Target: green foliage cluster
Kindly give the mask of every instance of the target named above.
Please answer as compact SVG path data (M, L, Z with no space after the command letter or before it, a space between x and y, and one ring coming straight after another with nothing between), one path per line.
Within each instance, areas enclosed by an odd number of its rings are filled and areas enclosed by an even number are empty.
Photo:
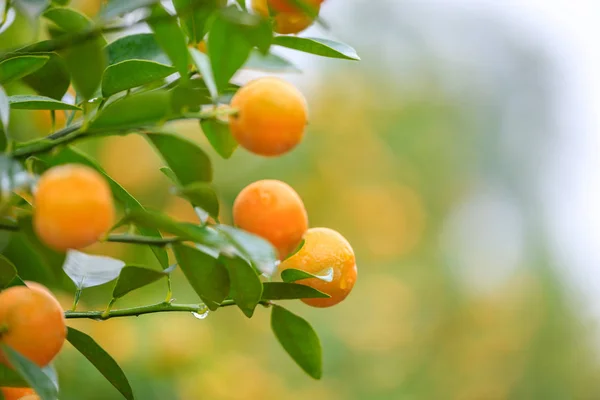
M237 111L226 106L238 87L230 81L240 69L249 68L272 72L297 69L287 60L269 51L274 45L320 56L354 60L359 59L352 47L325 39L274 35L271 21L248 12L243 1L231 3L214 0L172 0L173 12L155 0L108 0L95 21L69 7L66 0L0 0L0 39L3 25L11 23L11 14L23 13L46 29L48 39L0 53L0 148L3 153L0 159L0 229L7 243L0 256L0 290L23 284L23 280L60 281L69 276L77 288L73 310L65 312L66 318L92 318L97 320L162 312L193 312L199 318L222 307L237 306L249 319L259 305L272 309L271 323L274 334L291 357L314 379L322 376L320 340L308 322L273 301L327 297L323 292L293 282L307 277L306 273L287 271L281 282L271 282L278 261L273 247L263 239L219 222L219 204L211 182L213 174L210 158L194 143L162 128L166 122L185 119L196 120L220 157L230 158L237 146L223 118ZM50 250L37 240L31 225L33 206L24 194L31 191L39 174L53 166L74 163L87 165L105 175L123 216L115 228L128 227L127 233L109 234L104 240L150 247L162 269L141 265L126 265L118 260L71 251L63 255ZM141 134L165 161L162 171L173 183L176 194L190 202L198 213L199 224L178 222L161 213L147 209L113 179L95 161L71 145L77 141L106 135ZM0 364L0 386L31 386L43 400L57 400L59 383L52 365L40 368L4 344L2 349L15 370ZM9 131L10 110L51 110L53 121L57 110L68 114L66 126L43 138L15 143ZM128 399L134 398L129 382L116 362L89 335L69 327L67 339ZM112 309L117 300L135 290L162 279L168 282L165 302L127 309ZM75 311L82 290L117 279L106 311ZM170 273L179 267L203 303L193 304L173 304ZM20 81L37 93L9 95L2 87ZM147 24L152 33L126 34L133 25ZM71 85L77 94L74 102L65 101L65 95ZM105 34L126 33L109 44ZM203 39L207 44L207 55L196 48ZM176 263L169 263L168 247L172 249Z

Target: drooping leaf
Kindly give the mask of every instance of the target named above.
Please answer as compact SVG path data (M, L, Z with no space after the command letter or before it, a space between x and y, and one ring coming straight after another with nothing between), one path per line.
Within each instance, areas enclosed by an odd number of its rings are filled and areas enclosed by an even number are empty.
M16 95L8 97L8 99L12 109L37 110L80 110L80 108L71 104L65 103L48 97L32 95Z
M148 23L154 33L156 41L168 56L177 70L180 74L182 79L186 81L188 74L187 75L189 60L189 56L186 39L175 17L169 18L169 13L163 8L161 4L156 4L152 7L151 18Z
M94 169L101 173L107 181L115 198L124 206L126 210L143 212L144 210L141 204L118 183L111 178L96 162L79 150L75 148L67 146L56 152L45 154L40 157L47 163L48 167L64 164L76 163L85 165ZM163 268L168 268L168 256L165 249L154 246L149 246ZM138 226L139 232L145 236L160 238L161 234L158 230L152 227Z
M104 72L102 80L102 92L104 97L108 97L119 92L141 86L167 77L176 71L172 67L152 61L140 60L127 60L109 66Z
M173 250L179 265L192 287L209 309L214 310L218 308L220 303L227 297L230 289L230 279L226 267L222 264L214 257L198 249L181 244L173 244Z
M153 34L149 33L141 33L122 37L107 45L105 49L108 55L108 65L112 65L123 61L132 60L141 60L154 61L158 63L167 65L171 62L157 42Z
M90 130L107 130L122 131L147 125L155 124L166 119L170 113L170 97L168 92L164 91L152 91L125 97L109 104L93 122L90 126Z
M293 64L288 60L280 56L273 53L269 53L265 55L258 51L252 51L249 58L243 67L247 69L276 73L295 72L300 72L300 69Z
M122 297L132 291L148 285L157 281L169 275L174 268L170 268L166 270L160 271L152 270L147 268L136 266L126 266L121 270L114 289L113 290L113 298L116 299Z
M232 257L221 255L219 261L226 266L231 284L230 296L243 313L249 318L251 318L258 303L261 299L263 288L262 283L255 269L245 260L237 256Z
M0 86L0 126L5 132L8 130L10 110L10 105L9 99L7 95L2 86Z
M148 133L146 137L157 149L170 168L175 174L181 185L185 186L195 182L210 182L212 179L212 168L210 160L204 151L192 141L177 135L164 133Z
M44 66L50 58L48 56L30 55L23 55L7 59L1 62L0 63L0 84L5 84L15 80L20 79L38 70Z
M174 6L182 21L185 32L191 43L197 43L201 41L206 33L205 26L212 13L222 5L223 1L221 0L173 0Z
M211 26L208 42L208 52L214 79L217 89L221 93L228 87L229 81L248 59L253 47L257 46L263 52L267 52L272 36L271 29L262 18L235 9L235 7L231 7L218 12Z
M322 375L322 353L320 341L316 333L312 327L307 321L284 308L280 306L274 305L272 309L271 320L271 326L274 333L278 340L286 351L292 358L307 374L316 379L320 379Z
M237 142L233 137L229 128L229 125L216 119L205 119L200 122L202 130L211 145L220 156L226 159L230 158L238 146Z
M352 47L346 44L326 39L318 38L291 36L286 36L282 35L274 38L273 41L273 45L277 45L308 53L325 57L352 60L360 60L360 58Z
M125 375L122 370L113 358L88 335L69 326L67 334L67 339L81 354L85 356L108 381L128 400L133 400L134 398L132 389Z
M331 282L333 279L333 268L329 267L322 271L318 274L312 274L305 271L294 269L286 269L281 272L281 277L284 282L294 282L299 281L305 279L309 279L314 278L322 280L326 282Z
M278 259L274 247L267 241L258 236L254 235L242 230L226 225L218 225L217 230L225 234L231 240L239 254L251 262L255 268L265 275L270 276L276 271Z
M31 361L26 358L10 347L4 344L0 344L0 348L6 358L23 379L27 382L29 386L33 388L41 400L58 400L58 389L53 381L44 370Z
M123 261L115 259L110 257L104 256L89 255L75 250L68 250L63 269L71 279L78 289L82 289L95 286L101 285L117 278L125 265Z
M64 58L72 79L74 85L78 93L85 99L91 99L95 94L100 84L103 72L106 65L107 59L104 47L106 43L103 37L99 33L67 47L61 54ZM84 15L70 8L58 7L50 9L44 13L44 17L53 22L62 31L69 34L84 32L93 28L93 22Z
M196 67L202 76L202 78L213 100L218 98L218 90L215 82L210 60L208 56L195 48L190 48L189 51L193 61Z
M203 182L195 182L178 189L178 195L188 200L196 207L200 207L207 212L214 218L218 220L219 210L219 201L215 191L210 184Z
M329 298L330 296L311 287L302 284L283 282L265 282L262 298L264 300L289 300L309 298Z

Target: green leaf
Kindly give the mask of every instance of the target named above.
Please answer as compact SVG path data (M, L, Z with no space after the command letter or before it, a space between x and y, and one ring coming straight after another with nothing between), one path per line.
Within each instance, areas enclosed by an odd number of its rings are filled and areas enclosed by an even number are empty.
M98 34L83 41L70 46L62 52L64 59L69 70L75 87L78 93L85 99L93 98L100 83L107 59L104 51L105 41L99 32ZM69 33L80 33L93 28L93 24L91 20L84 15L72 9L59 7L57 8L52 8L44 13L44 17L52 21L63 31Z
M170 112L170 96L168 92L164 91L152 91L133 95L117 100L109 104L90 125L90 131L111 129L115 131L126 130L156 124L167 119Z
M140 60L127 60L110 66L105 70L102 80L102 92L104 97L108 97L119 92L141 86L164 78L174 73L175 69L169 66L152 61Z
M28 383L23 379L19 373L4 364L0 363L0 387L29 387Z
M253 315L256 307L261 298L263 290L263 285L255 270L248 262L241 258L236 256L230 257L224 255L220 255L219 260L222 264L226 266L231 284L230 296L243 313L250 319Z
M74 250L68 250L63 269L78 289L82 289L101 285L117 278L125 265L124 261L105 256L91 255Z
M58 389L50 377L45 373L43 369L14 350L6 345L0 343L0 348L3 352L6 358L23 379L27 382L29 386L33 388L41 400L58 400Z
M113 298L116 299L122 297L132 291L148 285L157 281L169 275L174 268L172 268L162 271L158 271L136 266L125 266L121 271L116 283L115 287L113 290Z
M200 111L202 105L212 104L211 94L208 88L202 79L193 79L185 84L176 86L172 91L171 101L172 109L175 114L180 114L191 111L192 112L196 112Z
M50 3L50 0L15 0L14 3L32 20L38 17L43 10L47 8Z
M271 53L264 55L257 51L252 51L248 60L244 65L244 68L249 69L268 72L276 72L280 73L289 72L300 72L300 69L293 64L288 60L278 55Z
M346 44L330 40L319 38L302 37L294 36L286 36L282 35L274 38L273 45L277 45L308 53L326 57L353 60L361 60L354 49Z
M215 83L219 92L223 92L229 86L229 81L234 75L247 61L254 46L258 46L263 52L269 47L272 33L269 26L268 32L264 28L264 22L261 18L232 8L228 8L218 13L210 28L208 43L208 51Z
M178 195L190 201L195 207L199 207L209 213L213 218L218 219L219 213L219 200L214 190L210 184L203 182L195 182L178 189Z
M277 267L278 259L274 247L267 241L260 237L230 226L224 225L217 225L217 230L227 236L236 248L238 254L250 261L257 270L268 276L272 276Z
M47 163L49 167L64 164L76 163L88 166L96 170L104 176L108 183L115 198L124 206L126 210L144 212L145 210L139 202L120 185L115 181L94 161L78 149L68 146L61 149L60 151L47 154L41 156L43 160ZM154 246L149 246L163 268L168 268L168 256L165 249ZM153 227L138 226L139 232L145 236L161 238L162 237L159 231Z
M12 109L37 110L80 110L80 108L71 104L65 103L48 97L31 95L15 95L8 98L10 104Z
M100 16L105 20L110 20L117 16L121 16L128 13L140 8L147 7L158 2L160 0L109 0L106 6L101 10Z
M71 77L64 59L54 52L50 51L53 42L50 40L46 40L22 48L11 54L11 57L22 55L46 56L50 58L41 68L23 78L24 82L34 89L38 94L60 100L67 91L71 81Z
M183 23L185 32L192 43L197 43L203 40L204 36L206 33L206 24L213 12L221 6L221 0L173 0L173 4Z
M333 276L334 272L332 267L325 269L318 274L312 274L305 271L294 269L286 269L281 272L281 277L284 282L293 282L305 279L309 279L313 278L325 281L326 282L330 282L333 280Z
M7 288L12 281L17 277L17 271L15 266L4 256L0 254L0 290Z
M262 299L265 300L289 300L309 298L329 298L330 296L320 291L308 286L296 283L280 282L264 282L264 289Z
M26 55L10 58L0 62L0 84L4 84L24 77L43 67L49 61L49 56Z
M108 64L111 65L129 60L141 60L154 61L163 64L169 64L170 60L159 45L156 40L153 34L149 33L141 33L122 37L107 45L105 49L108 55Z
M208 56L195 48L190 48L189 51L193 61L203 78L203 80L212 98L216 99L218 95L218 92L211 66L211 62Z
M192 141L177 135L164 133L149 133L145 136L158 150L170 168L176 175L181 185L185 186L195 182L210 182L212 179L212 168L210 160L204 151Z
M134 398L132 389L125 375L114 359L88 335L69 326L67 334L67 339L81 354L85 356L110 383L128 400L133 400Z
M322 353L320 341L315 331L307 321L284 308L280 306L274 305L272 309L271 318L271 326L274 333L278 340L286 351L292 358L307 374L316 379L320 379L322 375Z
M169 13L163 8L161 4L155 4L152 8L151 19L148 23L155 35L156 41L168 56L177 70L180 74L182 79L185 80L189 77L187 73L189 61L189 56L186 39L175 17L169 18Z
M201 120L200 124L203 132L211 145L220 156L226 159L230 158L238 146L237 142L232 135L228 124L222 122L216 119L207 119Z
M172 245L174 253L180 267L184 273L187 279L195 291L210 310L216 310L221 302L227 297L230 289L230 279L226 268L214 257L200 250L178 243Z
M10 109L10 105L9 107L10 102L8 97L5 91L1 85L0 87L0 127L6 132L8 129L9 123Z

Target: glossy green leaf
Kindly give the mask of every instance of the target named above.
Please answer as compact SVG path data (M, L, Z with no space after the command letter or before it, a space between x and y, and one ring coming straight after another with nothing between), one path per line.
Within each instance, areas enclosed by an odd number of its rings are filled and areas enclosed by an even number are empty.
M103 109L98 117L94 120L90 126L90 131L99 130L107 130L122 131L143 126L156 124L167 119L170 112L170 96L168 92L164 91L152 91L128 96L111 103Z
M120 298L134 290L141 288L157 281L169 275L173 268L162 271L152 270L147 268L135 266L127 266L122 269L118 278L114 289L113 290L113 298Z
M108 55L108 64L111 65L129 60L144 60L153 61L166 65L170 64L170 60L159 45L156 40L153 34L149 33L141 33L122 37L107 45L105 49Z
M271 318L271 326L274 333L280 343L286 351L292 358L307 374L316 379L320 379L322 375L322 353L320 341L316 333L312 327L307 321L284 308L280 306L274 305L272 309Z
M101 11L100 16L105 20L110 20L117 16L121 16L128 13L140 8L147 7L160 1L158 0L108 0L107 4Z
M309 286L295 283L283 282L264 282L264 289L262 299L265 300L288 300L308 298L329 298L330 296Z
M229 125L218 120L214 119L205 119L200 122L202 130L211 145L220 156L226 159L230 158L239 145L233 137L230 130Z
M106 52L104 52L105 40L100 34L83 41L67 47L62 53L71 76L74 85L78 93L85 99L93 98L100 84L103 72L107 62ZM59 8L52 8L44 13L45 17L53 22L63 31L70 34L83 32L94 27L91 20L84 15L70 8Z
M169 13L159 4L155 4L152 8L151 19L148 23L155 35L156 41L168 56L183 79L186 80L188 76L188 72L189 56L186 39L175 17L169 18Z
M88 335L69 326L67 334L67 339L82 355L86 357L109 382L128 400L134 400L132 389L125 375L114 359Z
M45 40L22 48L17 51L11 56L24 55L46 56L50 58L41 68L23 78L23 81L35 90L40 95L50 97L58 100L62 99L70 84L71 77L64 59L55 52L50 51L52 42L49 40Z
M32 20L36 18L47 8L50 3L50 0L14 0L13 3L17 5L22 12L23 12Z
M208 56L195 48L190 48L189 51L193 61L196 67L202 76L204 82L212 98L216 99L218 95L218 92L211 66L211 62Z
M15 95L8 98L10 104L12 109L39 110L80 110L80 108L71 104L65 103L48 97L31 95Z
M214 11L220 7L222 2L221 0L173 0L174 6L182 22L186 34L192 43L197 43L201 41L206 33L205 25Z
M281 277L284 282L294 282L305 279L311 279L313 278L325 281L326 282L331 282L333 279L333 268L330 267L325 269L318 274L312 274L305 271L294 269L286 269L281 272Z
M175 72L175 69L169 66L152 61L142 60L127 60L109 66L104 72L102 80L102 92L104 97L108 97L119 92L148 84L165 78Z
M10 108L10 102L8 97L5 91L1 85L0 87L0 127L6 132L8 129L9 124Z
M63 164L76 163L88 166L96 170L102 174L109 184L115 198L124 206L126 210L143 212L145 210L140 203L120 185L109 176L96 162L79 150L72 147L67 146L56 152L49 154L41 155L42 159L50 166L54 166ZM165 249L153 246L149 246L154 254L163 268L168 268L168 256ZM138 226L139 232L145 236L158 237L160 239L161 235L158 230L152 227Z
M240 68L246 63L255 44L253 39L260 26L261 20L260 18L249 25L244 25L234 22L231 18L227 17L230 13L219 12L213 22L209 33L208 46L208 53L210 58L213 75L216 86L219 92L223 92L229 84L229 81Z
M252 51L248 60L244 65L244 68L261 71L277 73L294 72L300 72L300 69L293 64L288 60L278 55L271 53L265 55L257 51Z
M10 58L0 62L0 84L4 84L24 77L43 67L49 61L49 56L29 55L23 55Z
M170 168L175 174L181 185L185 186L195 182L210 182L212 179L212 168L210 160L204 151L192 141L177 135L164 133L150 133L145 136L157 149Z
M209 213L213 218L218 219L219 213L219 201L216 193L210 184L203 182L195 182L178 189L178 195L190 201L195 207L199 207Z
M107 256L91 255L74 250L69 250L63 266L63 269L78 289L82 289L90 287L98 286L116 279L125 265L123 261L112 258Z
M278 259L274 247L267 241L260 237L239 229L225 225L218 225L217 230L223 233L229 238L236 248L238 254L250 261L257 270L268 276L272 276L277 267Z
M4 256L0 254L0 290L7 288L12 281L17 277L17 271L15 266Z
M263 286L255 269L245 260L236 256L232 257L221 255L219 261L226 266L231 284L230 296L243 313L250 319L253 315L256 307L261 298L263 290Z
M19 373L4 364L0 363L0 387L29 387L28 383L23 379Z
M227 270L224 265L210 255L198 249L181 244L173 244L173 250L179 265L192 287L209 309L214 310L218 308L220 303L227 297L230 289L230 279Z
M292 36L286 36L282 35L274 38L273 44L289 48L300 51L325 57L353 60L361 60L354 49L346 44L326 39Z
M171 99L172 109L175 114L180 114L188 112L196 112L200 111L202 105L212 104L211 94L208 88L202 79L193 79L185 84L179 85L172 90L172 97Z
M29 386L33 388L41 400L58 400L58 389L50 377L37 365L6 345L0 343L0 348L6 358L23 379L27 382Z

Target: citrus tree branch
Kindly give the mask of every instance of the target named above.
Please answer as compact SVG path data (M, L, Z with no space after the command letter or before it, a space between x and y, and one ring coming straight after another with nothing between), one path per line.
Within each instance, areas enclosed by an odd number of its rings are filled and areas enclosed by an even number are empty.
M106 240L108 242L126 243L135 244L140 244L161 247L163 247L169 244L179 242L183 240L181 238L175 237L164 238L144 236L139 235L123 234L116 234L112 235L109 235Z
M209 310L205 304L172 304L167 302L155 304L144 306L113 310L107 312L101 311L65 311L65 318L70 319L84 319L105 320L113 318L137 316L146 314L170 312L194 312L202 314Z

